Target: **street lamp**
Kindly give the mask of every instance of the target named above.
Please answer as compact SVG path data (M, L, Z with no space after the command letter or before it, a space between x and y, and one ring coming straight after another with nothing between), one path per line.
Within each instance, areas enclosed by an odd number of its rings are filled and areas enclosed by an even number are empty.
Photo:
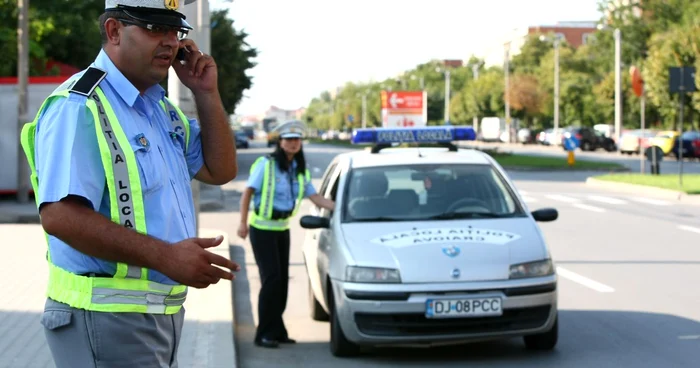
M559 102L560 94L559 61L559 44L560 40L558 35L555 35L553 39L554 53L554 72L555 76L554 87L554 131L556 135L559 127ZM540 36L540 41L547 41L549 38L544 35Z
M424 78L422 75L420 78L419 76L420 88L422 90L426 89L425 88L425 83ZM414 76L413 73L410 77L411 80L415 80L417 78L415 74Z
M615 44L615 61L614 63L615 79L615 139L617 144L619 145L622 126L622 120L621 75L621 70L622 66L621 59L621 32L619 28L614 28L613 33ZM598 30L605 30L610 29L610 26L599 24L597 27Z
M444 115L445 125L449 124L449 120L450 107L449 109L450 101L450 80L451 82L450 74L450 70L446 68L444 69L445 81L445 110ZM437 67L435 71L439 73L443 71L441 67Z

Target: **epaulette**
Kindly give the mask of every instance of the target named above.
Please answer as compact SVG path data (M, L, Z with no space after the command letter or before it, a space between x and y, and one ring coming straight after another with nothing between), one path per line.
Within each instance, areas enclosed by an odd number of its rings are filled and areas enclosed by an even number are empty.
M107 72L97 68L93 67L88 67L83 75L69 88L69 92L76 93L84 96L89 97L102 80L107 76Z

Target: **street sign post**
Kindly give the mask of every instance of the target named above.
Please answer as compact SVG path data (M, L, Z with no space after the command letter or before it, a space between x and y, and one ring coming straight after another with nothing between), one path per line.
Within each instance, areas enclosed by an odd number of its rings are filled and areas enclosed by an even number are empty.
M631 82L633 91L637 97L640 97L640 120L641 134L642 140L640 140L639 148L640 152L640 172L643 174L645 170L644 157L644 148L642 142L645 136L645 103L644 82L640 71L637 67L633 66L630 68Z
M423 127L427 125L427 95L425 91L381 91L382 126L394 128L401 127Z
M679 168L679 184L682 188L683 160L683 142L681 138L683 132L684 104L685 94L688 93L696 92L695 75L695 67L684 66L682 67L673 67L669 68L669 91L672 95L674 93L679 93L679 127L678 146Z

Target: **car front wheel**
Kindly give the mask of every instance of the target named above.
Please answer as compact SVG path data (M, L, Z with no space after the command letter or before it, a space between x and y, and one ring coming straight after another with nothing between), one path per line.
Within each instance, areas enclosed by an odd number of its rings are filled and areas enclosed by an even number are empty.
M331 331L330 335L330 349L332 354L337 357L352 357L358 355L360 351L359 345L354 344L347 339L342 330L340 323L339 318L332 293L332 291L329 291L330 295L329 298L330 320L330 327Z
M556 346L558 339L558 314L555 321L555 322L550 330L546 332L538 334L532 335L524 336L524 342L527 348L533 350L552 350Z

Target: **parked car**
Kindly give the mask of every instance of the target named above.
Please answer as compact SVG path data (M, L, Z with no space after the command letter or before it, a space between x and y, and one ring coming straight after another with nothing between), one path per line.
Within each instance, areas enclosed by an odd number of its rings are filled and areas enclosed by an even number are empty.
M574 136L579 142L579 146L582 151L594 151L600 148L602 148L610 152L616 150L616 145L614 140L605 136L604 134L589 127L568 127L564 133L561 140L563 145L564 139Z
M246 132L237 131L235 134L236 148L249 148L249 140L248 136Z
M680 137L682 152L684 158L700 158L700 131L685 131ZM673 155L678 159L680 157L679 148L679 139L675 139L674 144L672 150Z

